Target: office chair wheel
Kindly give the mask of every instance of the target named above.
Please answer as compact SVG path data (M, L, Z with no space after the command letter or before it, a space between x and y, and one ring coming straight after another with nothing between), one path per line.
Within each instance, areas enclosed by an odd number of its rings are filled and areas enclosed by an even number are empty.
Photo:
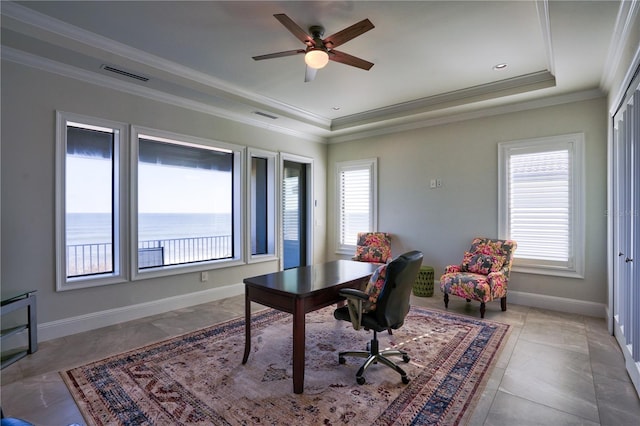
M357 377L357 382L359 385L363 385L365 382L366 381L364 377Z
M403 384L408 384L410 380L409 379L407 376L402 376L402 380Z
M405 363L408 363L410 361L410 357L406 354L404 354L402 358Z
M340 356L339 357L339 364L344 364L346 363L346 359L344 357Z

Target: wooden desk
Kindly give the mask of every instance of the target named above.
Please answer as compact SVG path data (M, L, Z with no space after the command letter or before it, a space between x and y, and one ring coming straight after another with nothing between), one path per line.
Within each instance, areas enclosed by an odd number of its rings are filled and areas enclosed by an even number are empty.
M368 263L343 260L339 260L318 265L314 265L290 269L279 272L244 279L245 289L245 346L243 364L247 362L251 346L251 302L255 302L281 311L293 314L293 385L294 393L302 393L304 385L305 351L305 313L313 311L331 305L343 299L338 293L340 289L348 287L360 287L363 281L367 281L379 265Z

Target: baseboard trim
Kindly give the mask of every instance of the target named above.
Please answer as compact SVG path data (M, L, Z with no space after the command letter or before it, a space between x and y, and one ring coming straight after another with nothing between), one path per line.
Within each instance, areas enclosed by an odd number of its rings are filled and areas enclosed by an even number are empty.
M624 331L618 322L614 321L615 322L614 326L615 330L614 335L622 351L625 363L626 370L639 397L640 397L640 364L633 359L632 350L632 345L626 343Z
M245 287L241 284L230 285L144 303L92 313L39 324L38 329L38 341L42 342L74 334L166 312L243 294ZM605 304L545 295L515 291L509 291L508 296L509 303L601 318L606 318L607 308Z
M87 314L39 324L38 329L38 341L41 342L99 328L183 308L239 295L244 293L244 286L240 284L229 285L148 302Z
M553 296L522 292L509 290L507 297L508 303L510 303L532 307L552 310L561 312L577 314L600 318L606 318L607 307L606 304L573 299Z

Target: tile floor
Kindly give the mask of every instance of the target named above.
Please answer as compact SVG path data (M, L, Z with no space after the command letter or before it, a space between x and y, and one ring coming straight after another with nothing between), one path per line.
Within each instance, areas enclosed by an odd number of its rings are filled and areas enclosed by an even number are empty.
M499 302L487 304L486 318L512 324L510 336L471 419L471 425L587 425L640 426L640 401L625 370L622 355L613 337L607 334L605 320L509 304L507 312L500 312ZM45 342L40 343L38 351L1 371L1 405L5 415L22 418L40 426L84 425L83 419L59 375L58 371L239 316L244 314L244 297L238 296ZM479 317L478 303L467 304L463 299L451 298L449 311ZM413 297L412 304L440 309L444 309L441 297L424 298Z

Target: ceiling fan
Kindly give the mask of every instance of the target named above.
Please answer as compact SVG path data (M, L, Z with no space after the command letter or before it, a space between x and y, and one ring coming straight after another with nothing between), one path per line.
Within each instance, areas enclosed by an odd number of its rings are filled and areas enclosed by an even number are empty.
M323 68L330 60L366 70L370 69L374 64L360 58L335 50L335 48L360 35L374 28L373 24L367 19L361 21L323 39L324 27L315 25L309 28L310 35L285 14L277 14L273 16L288 29L294 36L308 46L304 49L291 50L252 57L255 61L295 55L304 53L306 66L305 82L312 81L315 77L317 70Z

